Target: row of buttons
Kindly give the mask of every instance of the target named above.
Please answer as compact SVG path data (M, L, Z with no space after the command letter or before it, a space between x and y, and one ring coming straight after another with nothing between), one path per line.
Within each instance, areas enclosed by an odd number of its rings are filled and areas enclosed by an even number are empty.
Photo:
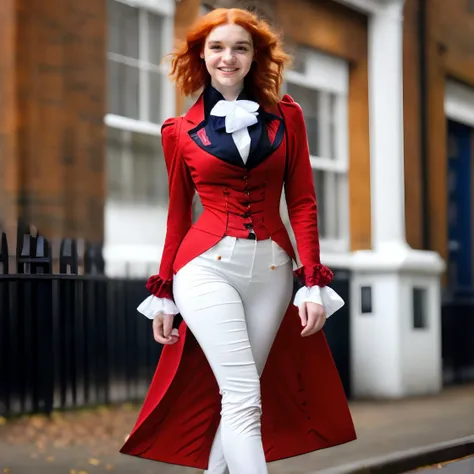
M244 227L249 230L249 233L247 238L252 240L256 240L256 235L253 229L253 227L251 223L244 223ZM250 207L251 209L250 202L251 201L245 201L243 204L247 206L248 211L242 214L242 217L246 219L250 217L251 216ZM248 176L244 174L243 179L246 182L244 192L246 196L247 196L251 195L248 189Z

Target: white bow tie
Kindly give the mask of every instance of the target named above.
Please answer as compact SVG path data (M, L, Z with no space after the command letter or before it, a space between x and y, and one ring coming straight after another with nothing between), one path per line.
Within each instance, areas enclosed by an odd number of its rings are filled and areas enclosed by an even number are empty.
M253 101L245 100L238 100L234 101L220 100L212 109L210 113L212 115L221 117L225 117L226 133L233 133L257 123L257 119L259 104Z

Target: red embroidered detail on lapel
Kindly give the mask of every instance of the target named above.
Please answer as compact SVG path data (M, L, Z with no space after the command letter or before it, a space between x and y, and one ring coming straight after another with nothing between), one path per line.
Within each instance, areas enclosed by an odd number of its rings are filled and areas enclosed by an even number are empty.
M275 119L276 120L273 120L267 124L267 129L268 137L272 145L275 140L276 136L279 127L280 121Z
M201 141L204 146L212 145L206 133L206 130L203 128L197 132L197 135Z

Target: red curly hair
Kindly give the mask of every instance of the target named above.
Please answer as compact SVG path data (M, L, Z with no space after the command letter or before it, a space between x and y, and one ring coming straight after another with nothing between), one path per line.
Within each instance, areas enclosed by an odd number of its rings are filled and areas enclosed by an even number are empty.
M284 52L280 38L271 28L268 23L249 11L235 8L220 8L214 10L198 19L188 31L184 42L172 53L171 70L170 76L174 79L180 92L187 96L197 93L201 88L210 83L210 76L200 55L204 48L205 41L210 32L216 27L225 24L236 24L244 28L251 34L254 47L254 60L250 70L245 79L246 83L251 89L257 101L264 106L270 107L278 103L280 99L280 90L283 78L283 69L290 60L290 56Z

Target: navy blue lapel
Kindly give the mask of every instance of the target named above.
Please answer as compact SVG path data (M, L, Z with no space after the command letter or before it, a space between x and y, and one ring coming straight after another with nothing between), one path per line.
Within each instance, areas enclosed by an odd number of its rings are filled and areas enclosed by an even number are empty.
M231 135L225 131L225 119L221 117L210 116L211 108L224 97L213 87L209 86L203 91L204 119L199 124L188 132L195 143L202 149L219 159L240 167L250 169L255 168L278 148L284 136L284 124L282 118L267 112L260 108L257 123L249 127L251 142L249 157L245 165ZM274 139L270 141L267 128L270 124L272 128L278 126ZM244 90L237 99L253 100ZM279 120L278 125L273 121Z

